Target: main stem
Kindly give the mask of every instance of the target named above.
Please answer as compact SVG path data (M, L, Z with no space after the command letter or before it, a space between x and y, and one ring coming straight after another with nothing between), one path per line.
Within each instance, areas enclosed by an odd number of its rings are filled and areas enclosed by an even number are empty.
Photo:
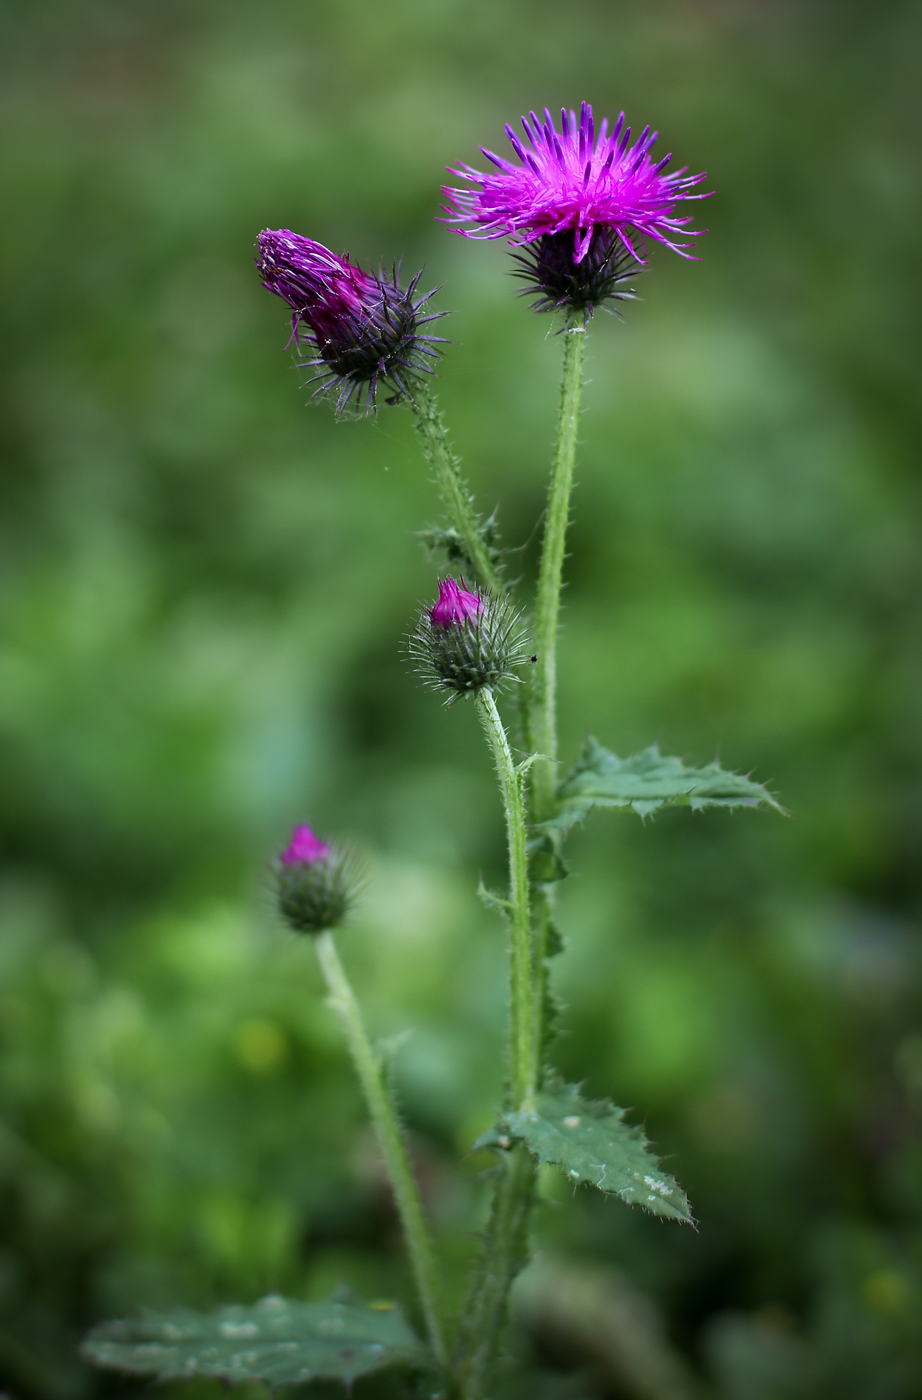
M432 1349L440 1365L448 1365L438 1300L439 1294L437 1264L399 1124L385 1085L382 1069L369 1041L360 1008L337 952L331 932L327 931L315 938L317 954L330 994L330 1003L343 1027L380 1145L402 1223Z
M477 693L477 708L493 753L505 812L509 861L511 966L510 970L511 1056L509 1098L513 1110L531 1106L537 1086L539 1031L532 972L525 814L521 779L515 767L505 730L490 688L484 688Z
M561 396L556 447L552 466L536 605L535 645L537 656L534 683L534 712L532 716L532 737L537 757L531 771L532 821L541 823L553 815L557 782L556 653L561 589L580 404L585 333L581 327L565 330Z
M413 387L412 405L424 452L431 467L462 549L476 575L476 581L495 594L503 592L503 583L486 546L481 525L476 514L469 490L460 473L460 465L449 444L446 428L433 393L425 383L417 382Z
M527 1221L534 1187L535 1169L530 1153L522 1146L503 1152L480 1264L462 1318L455 1378L462 1400L484 1400L497 1341L505 1317L510 1286L526 1259ZM522 784L492 692L486 687L477 694L477 706L494 758L505 812L509 861L510 979L510 1078L506 1105L512 1110L531 1107L537 1089L540 1043L539 1007L534 1003L525 814Z
M584 329L565 330L561 399L538 586L535 635L537 658L532 703L522 707L527 745L537 754L530 771L531 821L544 822L554 813L557 783L556 650L563 568L581 395ZM522 793L491 694L485 691L478 698L481 716L494 749L507 816L510 859L512 943L512 1080L510 1094L515 1108L532 1102L540 1081L543 1034L545 954L552 909L552 887L535 886L530 917ZM534 1191L535 1175L532 1157L522 1145L503 1153L484 1244L483 1256L463 1320L456 1377L463 1400L484 1400L511 1284L527 1258L527 1223ZM523 1008L527 1008L528 1030L524 1029Z
M460 1396L465 1400L485 1400L498 1341L505 1317L511 1284L527 1261L527 1230L535 1183L535 1165L530 1153L522 1144L503 1152L499 1165L489 1221L484 1235L482 1260L461 1322L460 1351L455 1376Z

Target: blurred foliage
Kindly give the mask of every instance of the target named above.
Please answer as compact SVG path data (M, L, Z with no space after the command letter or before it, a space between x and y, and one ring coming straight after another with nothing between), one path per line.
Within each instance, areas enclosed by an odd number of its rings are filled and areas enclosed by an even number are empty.
M0 1374L11 1395L59 1400L116 1393L76 1358L78 1336L97 1319L176 1301L196 1307L278 1291L315 1300L339 1283L413 1307L399 1237L339 1034L321 999L309 948L286 940L267 907L265 865L296 819L352 838L369 853L367 900L342 946L379 1036L394 1037L394 1075L457 1298L483 1208L482 1160L457 1161L491 1120L503 1074L504 965L500 922L476 901L477 876L502 883L502 821L472 710L445 711L407 673L400 644L435 570L415 534L439 517L405 412L340 426L307 399L285 353L286 310L260 290L250 259L257 230L287 225L370 262L401 256L452 309L441 396L478 497L531 577L557 397L559 344L516 298L502 246L467 244L434 223L444 166L502 145L502 123L532 106L579 103L661 126L661 150L710 175L701 264L657 254L624 321L593 324L562 646L563 759L575 760L588 731L621 755L652 744L767 781L791 813L608 814L572 836L560 917L569 947L554 969L565 1009L556 1062L589 1093L636 1106L694 1205L698 1235L548 1180L535 1236L554 1268L523 1282L506 1389L511 1397L714 1395L722 1400L908 1400L922 1392L922 538L920 438L918 5L778 0L391 0L222 0L8 0L0 7L3 379L0 503L0 908Z

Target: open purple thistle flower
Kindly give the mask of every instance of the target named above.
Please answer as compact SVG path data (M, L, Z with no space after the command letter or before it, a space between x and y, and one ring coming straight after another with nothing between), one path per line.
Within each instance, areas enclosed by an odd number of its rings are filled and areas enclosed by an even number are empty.
M539 310L563 307L588 312L607 301L631 296L623 288L631 272L644 265L643 238L652 238L685 257L691 257L689 238L700 233L687 228L692 216L673 216L679 201L708 197L689 193L705 176L686 176L684 168L670 175L663 174L671 155L654 164L650 152L658 134L646 127L632 148L622 112L609 135L606 118L595 141L591 106L583 102L578 123L575 112L562 111L562 131L558 134L548 109L542 124L533 111L523 122L528 144L521 142L509 124L505 129L521 166L481 148L498 172L482 172L466 165L451 171L472 183L473 189L442 187L449 201L444 207L447 223L474 225L456 230L468 238L507 238L513 247L528 247L528 254L519 256Z
M442 338L421 333L421 327L447 313L419 314L434 292L415 296L421 272L403 289L396 266L391 277L368 274L346 256L339 257L319 243L288 230L264 230L259 234L257 264L265 287L283 299L292 310L292 338L298 346L304 334L318 354L303 365L318 371L309 382L319 384L313 394L330 393L338 413L344 411L353 395L358 406L365 390L365 412L375 408L378 385L388 380L400 397L409 396L413 378L430 372L439 352L433 348Z

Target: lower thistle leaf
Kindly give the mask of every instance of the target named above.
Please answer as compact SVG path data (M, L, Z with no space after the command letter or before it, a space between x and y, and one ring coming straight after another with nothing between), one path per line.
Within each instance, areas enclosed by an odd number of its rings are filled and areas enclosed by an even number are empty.
M512 1142L522 1141L541 1163L556 1164L573 1184L588 1183L607 1193L618 1195L626 1204L639 1205L654 1214L694 1224L686 1196L672 1177L662 1171L641 1127L624 1123L624 1110L606 1102L583 1101L576 1087L552 1080L537 1096L532 1111L521 1110L505 1114L496 1127L478 1139L475 1148L490 1146L508 1147Z
M229 1305L206 1315L189 1309L175 1309L166 1314L146 1313L137 1318L100 1324L86 1337L81 1349L84 1357L97 1366L152 1376L161 1381L206 1376L230 1382L263 1381L275 1386L324 1379L339 1380L348 1386L359 1376L397 1362L423 1369L433 1364L428 1351L415 1336L397 1305L370 1306L344 1290L325 1302L309 1303L268 1296L252 1306Z
M784 813L783 809L764 785L755 782L745 776L722 769L718 761L696 768L688 766L680 758L660 754L657 744L624 760L606 749L590 736L579 759L558 789L559 810L543 827L565 829L582 821L593 807L630 807L642 817L652 814L665 805L687 805L695 809L711 806L769 808Z

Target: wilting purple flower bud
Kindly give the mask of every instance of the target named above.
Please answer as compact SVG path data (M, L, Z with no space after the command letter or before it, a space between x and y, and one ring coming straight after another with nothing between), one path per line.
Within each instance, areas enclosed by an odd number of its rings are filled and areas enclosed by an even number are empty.
M327 858L331 853L331 847L316 836L308 825L300 824L293 828L291 840L279 858L284 865L293 865L299 863L313 864L315 861Z
M483 612L484 602L478 594L466 590L463 586L463 579L460 585L451 576L439 582L439 596L429 615L433 625L443 629L464 623L468 619L477 617Z
M430 372L439 353L433 348L441 338L421 333L421 328L446 313L420 314L433 292L416 298L419 272L406 288L401 288L397 266L390 277L367 273L347 257L339 257L319 243L288 230L264 230L259 234L257 264L265 287L287 302L292 311L292 337L299 346L303 336L318 353L304 365L318 371L309 382L319 384L314 394L331 393L337 412L343 412L353 395L358 406L365 390L365 412L375 407L378 385L388 381L401 397L410 394L413 378Z
M346 915L355 887L353 864L347 854L319 839L306 824L295 826L289 844L279 856L275 865L276 896L280 913L293 930L300 933L316 934L340 924Z
M622 112L609 135L606 118L595 141L591 106L583 102L578 123L575 112L562 111L559 135L547 108L543 124L533 112L522 120L527 140L523 143L508 124L505 129L521 166L481 149L498 170L489 174L465 165L452 172L473 184L473 189L444 187L446 222L474 224L458 231L471 238L507 238L512 246L536 245L524 259L524 275L539 298L536 310L564 307L589 313L607 300L623 299L631 294L621 290L628 270L643 265L643 237L652 238L688 258L690 244L679 237L697 235L687 228L691 216L675 217L673 212L680 201L707 197L688 193L706 177L685 175L685 168L666 176L663 172L671 156L654 163L649 153L658 135L647 126L632 147Z
M414 630L409 637L409 653L425 683L435 689L449 692L449 703L485 687L495 690L514 677L514 668L525 660L526 650L519 614L504 597L465 588L449 576L440 582L438 599L433 606L421 606Z

